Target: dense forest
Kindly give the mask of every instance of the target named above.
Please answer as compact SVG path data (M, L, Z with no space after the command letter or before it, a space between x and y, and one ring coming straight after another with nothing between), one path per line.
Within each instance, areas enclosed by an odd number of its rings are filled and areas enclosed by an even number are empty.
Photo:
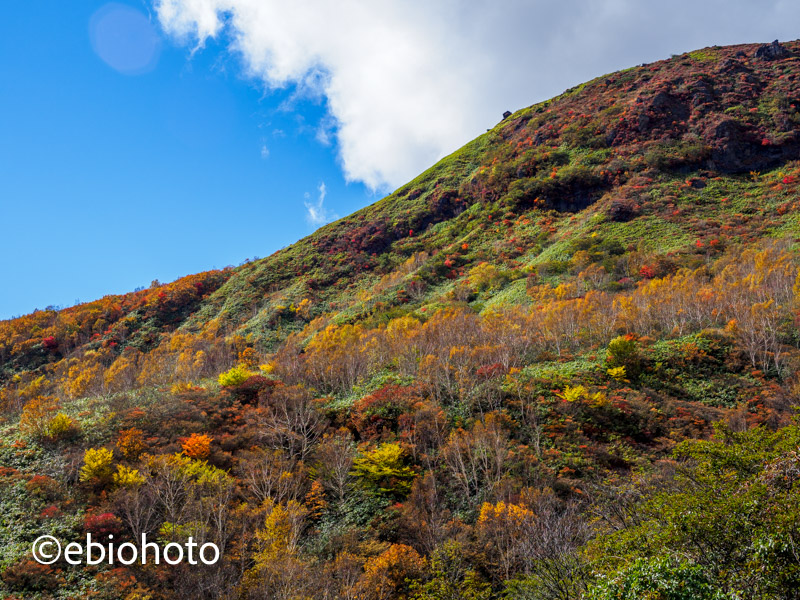
M389 196L266 258L63 309L48 308L0 324L0 597L10 599L531 600L759 600L800 598L800 313L800 42L708 48L603 76L514 114ZM222 551L215 565L102 565L40 564L31 555L31 543L42 534L78 541L88 533L124 540L213 541Z

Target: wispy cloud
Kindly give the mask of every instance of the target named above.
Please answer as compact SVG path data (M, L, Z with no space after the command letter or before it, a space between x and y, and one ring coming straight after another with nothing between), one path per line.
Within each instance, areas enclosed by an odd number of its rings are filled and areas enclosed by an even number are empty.
M540 0L347 0L306 0L289 4L282 0L154 0L162 27L192 47L201 47L209 37L229 41L230 50L242 57L247 74L262 81L267 89L292 87L294 92L323 98L332 126L323 125L317 132L320 142L333 141L347 179L361 181L373 188L401 185L436 160L497 123L504 110L521 108L603 73L704 46L795 38L800 4L791 0L675 0L660 3L637 0L566 0L559 2Z
M262 144L260 151L260 154L261 158L265 160L269 158L270 154L269 148L265 145L267 144Z
M326 184L322 181L318 187L318 196L315 202L311 200L311 195L306 191L304 204L306 209L306 219L309 224L318 227L335 220L339 218L337 214L329 211L324 206L324 201L327 193Z
M319 143L325 146L329 146L332 142L336 132L336 120L330 116L326 116L321 120L317 129L315 137Z

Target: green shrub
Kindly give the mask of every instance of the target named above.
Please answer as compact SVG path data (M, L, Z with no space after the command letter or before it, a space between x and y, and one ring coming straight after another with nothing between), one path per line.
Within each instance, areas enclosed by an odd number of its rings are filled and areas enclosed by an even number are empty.
M610 341L607 350L606 363L609 368L625 367L625 372L628 377L632 379L636 377L640 371L640 359L637 339L633 335L618 336Z
M647 166L661 171L673 169L686 165L696 165L710 157L711 149L707 144L697 141L670 140L670 141L656 144L644 154L644 161Z
M224 387L229 387L241 385L246 380L253 375L247 368L241 365L238 365L225 372L220 374L218 378L218 383Z
M489 585L481 580L476 571L471 568L465 557L465 553L461 544L453 540L448 540L434 552L431 558L430 572L431 578L423 584L415 581L411 587L413 600L488 600L491 596L491 589Z
M702 567L683 561L664 559L640 559L625 569L609 577L603 577L582 597L586 600L639 600L644 599L673 600L733 600L733 596L724 593L716 586L712 584L709 577Z

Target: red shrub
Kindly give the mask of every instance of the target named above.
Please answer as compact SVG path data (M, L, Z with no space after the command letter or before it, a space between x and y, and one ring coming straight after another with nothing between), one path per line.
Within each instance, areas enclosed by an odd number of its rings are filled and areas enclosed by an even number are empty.
M416 388L394 385L387 385L360 399L354 403L352 421L363 440L383 437L387 434L397 432L400 419L405 414L411 411L412 407L420 400Z
M83 527L85 531L99 537L106 537L109 535L113 535L117 536L120 532L122 527L122 521L112 513L109 512L97 514L90 513L85 518Z
M645 265L640 268L639 274L641 278L650 279L656 276L655 270L649 265Z

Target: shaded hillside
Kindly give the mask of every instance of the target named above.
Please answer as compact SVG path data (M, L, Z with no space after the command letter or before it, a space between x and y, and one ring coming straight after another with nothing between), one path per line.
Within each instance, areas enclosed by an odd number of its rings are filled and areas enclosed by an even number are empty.
M107 296L100 300L62 309L48 307L25 316L0 322L0 381L6 382L17 370L30 370L59 361L80 349L110 348L118 351L126 345L146 350L159 341L160 334L173 330L180 325L200 306L204 299L221 285L229 275L229 271L210 271L185 277L166 285L154 281L149 289L118 296Z
M800 381L798 246L800 199L800 43L709 48L597 78L548 101L519 111L387 197L262 260L62 310L47 310L0 323L0 502L6 516L0 524L0 593L35 598L330 598L374 600L633 598L791 598L800 584L800 562L793 551L800 538L797 426L792 424ZM208 569L42 567L29 558L30 541L45 533L66 540L113 531L122 540L146 532L164 542L194 535L221 545L223 561Z

